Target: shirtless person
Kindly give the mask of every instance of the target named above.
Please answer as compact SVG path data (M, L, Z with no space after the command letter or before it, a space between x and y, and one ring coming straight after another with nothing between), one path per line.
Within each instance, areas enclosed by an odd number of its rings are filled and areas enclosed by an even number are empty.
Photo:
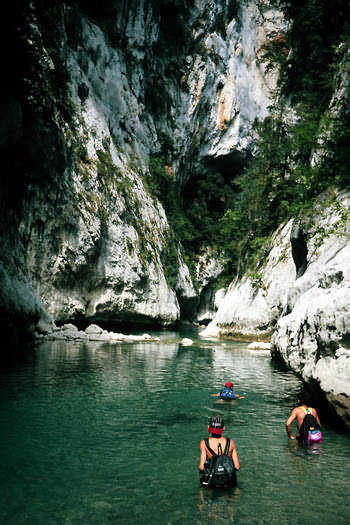
M286 420L285 425L287 433L290 439L296 439L300 441L304 439L300 432L302 424L307 412L312 414L315 418L319 426L321 426L319 418L316 409L310 407L311 398L308 392L303 392L299 397L298 402L298 406L293 409L288 419ZM295 437L293 435L291 431L291 423L297 418L298 427L298 431ZM318 433L321 434L321 441L322 437L321 432Z
M221 450L224 451L226 446L227 439L221 435L224 429L224 420L219 414L210 418L208 427L208 431L211 436L208 440L210 449L217 455L219 452L219 445L221 446ZM201 440L200 445L200 455L199 472L204 474L205 471L206 461L210 459L213 455L211 451L207 447L205 441L207 440ZM230 439L230 445L227 454L232 459L235 470L240 470L240 464L234 440ZM233 487L235 484L235 478L232 482Z

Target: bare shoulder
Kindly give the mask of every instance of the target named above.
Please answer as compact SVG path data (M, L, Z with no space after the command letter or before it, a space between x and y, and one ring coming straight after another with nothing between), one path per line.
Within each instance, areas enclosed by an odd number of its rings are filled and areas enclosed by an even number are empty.
M234 439L230 438L229 437L230 441L230 445L229 450L234 450L236 447Z
M300 407L302 406L299 406L294 408L291 414L298 417L304 416L304 412L302 408Z
M298 411L299 407L295 407L291 412L285 423L286 425L290 425L292 423L295 418L300 418L300 415Z

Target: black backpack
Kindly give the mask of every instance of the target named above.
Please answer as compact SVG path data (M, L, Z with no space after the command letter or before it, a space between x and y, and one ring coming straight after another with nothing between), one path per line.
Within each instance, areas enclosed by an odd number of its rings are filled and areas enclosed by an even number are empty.
M308 434L310 430L311 431L320 430L320 427L316 419L311 413L307 413L304 418L299 430L299 436L298 438L300 441L307 442L308 438Z
M226 445L223 453L222 453L221 443L218 448L218 455L210 448L208 439L205 439L205 443L208 450L214 455L206 462L204 475L201 480L201 485L203 486L219 488L230 487L236 486L236 473L232 458L227 455L230 447L230 439L226 437Z

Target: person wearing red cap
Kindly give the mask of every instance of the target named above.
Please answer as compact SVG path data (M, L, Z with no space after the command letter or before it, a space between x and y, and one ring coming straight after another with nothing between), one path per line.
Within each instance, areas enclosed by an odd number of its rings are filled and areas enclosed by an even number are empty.
M241 396L241 395L234 391L234 386L232 382L226 382L222 391L214 394L210 394L214 397L219 397L219 399L228 400L242 399L246 396Z
M224 419L219 415L215 415L210 418L208 428L208 433L212 435L207 439L203 439L200 443L200 453L199 472L204 475L201 479L201 484L205 486L206 468L207 468L211 458L216 455L225 454L233 461L234 470L237 471L240 469L240 464L234 440L221 436L224 429ZM236 479L235 472L233 472L232 479L229 481L228 486L236 486Z

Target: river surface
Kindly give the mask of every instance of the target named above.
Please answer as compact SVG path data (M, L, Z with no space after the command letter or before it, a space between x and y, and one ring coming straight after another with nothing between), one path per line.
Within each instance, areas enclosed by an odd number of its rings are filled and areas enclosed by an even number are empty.
M301 385L293 373L282 370L272 363L268 351L249 351L245 344L201 339L192 333L161 332L161 342L129 344L84 344L52 342L31 347L2 361L0 379L0 520L2 525L105 525L175 525L229 524L244 525L350 525L350 436L324 424L324 442L315 449L303 449L286 437L284 422L294 405ZM236 490L219 492L198 487L199 441L207 436L208 418L217 412L225 417L225 434L235 439L241 464ZM218 404L210 394L219 391L225 381L234 381L237 391L247 397L232 404ZM185 347L179 343L185 335L194 339L194 345Z

